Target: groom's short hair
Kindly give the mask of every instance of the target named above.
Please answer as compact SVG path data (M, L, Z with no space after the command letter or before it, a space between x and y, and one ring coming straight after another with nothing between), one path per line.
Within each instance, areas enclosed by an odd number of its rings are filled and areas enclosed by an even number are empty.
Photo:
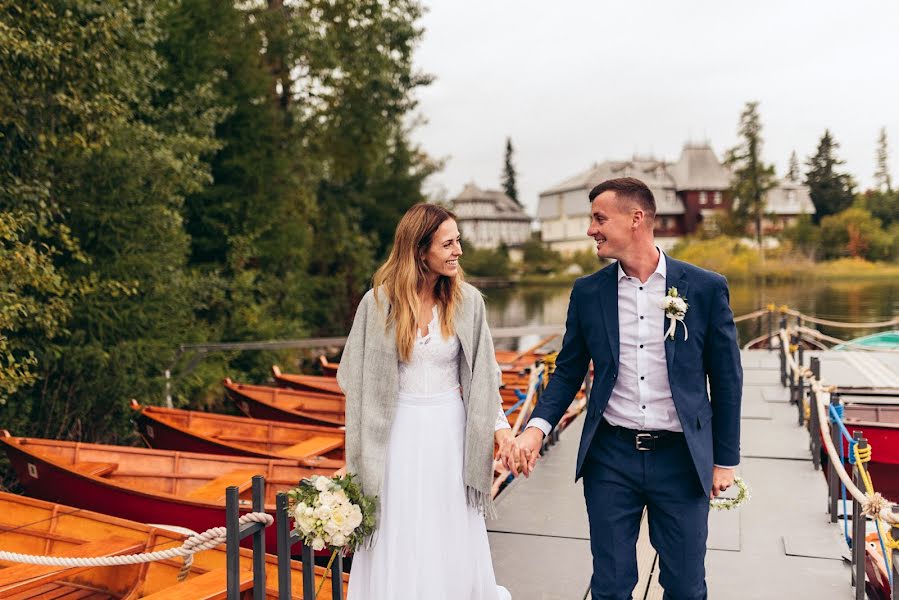
M614 191L618 199L626 198L637 203L640 207L651 219L655 217L656 211L656 205L654 197L651 191L646 184L636 178L630 177L609 179L594 187L589 194L589 199L591 202L598 196L604 192L609 191Z

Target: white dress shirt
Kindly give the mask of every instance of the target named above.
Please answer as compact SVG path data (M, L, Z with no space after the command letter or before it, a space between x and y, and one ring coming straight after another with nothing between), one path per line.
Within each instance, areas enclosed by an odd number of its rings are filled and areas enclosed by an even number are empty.
M618 299L619 361L618 376L602 418L610 424L636 430L681 432L682 429L671 394L664 341L664 311L660 304L666 293L666 277L667 271L665 254L659 249L658 266L645 282L627 275L618 261ZM528 427L537 427L548 436L552 428L545 419L536 418L529 421Z

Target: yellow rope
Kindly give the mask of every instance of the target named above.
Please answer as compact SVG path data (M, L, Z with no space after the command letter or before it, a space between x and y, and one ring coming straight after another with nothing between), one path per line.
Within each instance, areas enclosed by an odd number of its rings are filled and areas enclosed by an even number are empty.
M871 461L872 451L872 447L870 444L864 449L859 448L858 444L854 444L853 449L858 470L865 488L866 494L869 498L873 498L875 494L873 483L867 470L863 465ZM893 539L889 528L884 532L881 528L881 519L875 519L875 524L880 535L884 542L885 546L891 550L899 550L899 540ZM890 557L884 557L886 562Z

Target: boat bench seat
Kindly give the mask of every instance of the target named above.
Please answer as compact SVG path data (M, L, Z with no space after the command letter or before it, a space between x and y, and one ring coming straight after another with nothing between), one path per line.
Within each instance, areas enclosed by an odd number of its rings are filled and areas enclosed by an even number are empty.
M336 449L341 448L344 444L344 438L341 436L315 436L306 440L277 451L278 455L291 458L305 458L315 456L320 456Z
M185 581L143 597L143 600L222 600L226 599L227 571L224 567L212 570L197 576L189 578ZM249 570L240 570L240 591L245 591L251 588L253 584L253 572Z
M224 500L226 495L226 488L232 486L237 486L240 492L247 490L252 486L252 477L258 474L262 475L258 469L250 469L246 470L239 470L228 472L205 483L199 487L185 494L184 497L190 499L219 502Z
M72 466L72 470L86 475L99 476L101 477L112 473L119 467L118 463L106 462L81 461L76 463Z
M16 592L21 592L65 578L94 567L74 567L70 568L19 563L12 566L0 569L0 597L6 598ZM62 549L55 549L50 553L54 556L81 557L98 557L142 552L146 545L144 541L138 541L118 536L111 536L105 539L89 542L75 546Z

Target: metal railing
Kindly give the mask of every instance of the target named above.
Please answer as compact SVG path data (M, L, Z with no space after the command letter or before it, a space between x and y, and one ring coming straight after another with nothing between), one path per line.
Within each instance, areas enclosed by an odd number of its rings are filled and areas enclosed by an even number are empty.
M821 362L818 356L810 357L807 376L803 376L805 354L801 351L803 344L801 314L796 314L796 328L788 328L786 315L782 316L780 323L779 359L781 384L790 390L790 402L797 406L797 424L807 428L809 435L809 446L814 470L820 470L825 450L822 440L822 418L829 424L829 436L832 447L839 448L839 460L844 469L847 461L851 467L851 478L856 487L864 489L863 475L864 463L855 460L855 447L862 453L868 450L869 444L861 431L853 431L850 437L842 422L843 398L858 395L868 396L876 394L896 396L896 390L879 390L830 387L828 414L821 414L817 396L819 387L812 384L821 381ZM865 540L868 518L860 501L853 494L851 515L847 507L846 486L842 484L834 460L827 460L827 512L830 522L836 524L842 516L847 543L851 548L851 583L855 590L854 597L858 600L866 598L866 544ZM892 600L899 600L899 551L893 550L890 564L885 564L890 581ZM894 540L899 540L899 525L892 525L889 536ZM881 538L881 547L885 563L890 555ZM890 508L894 514L899 514L899 506L894 505ZM850 451L848 457L844 456L843 449L848 445ZM852 524L850 536L848 524L850 518ZM844 508L840 513L841 500Z

